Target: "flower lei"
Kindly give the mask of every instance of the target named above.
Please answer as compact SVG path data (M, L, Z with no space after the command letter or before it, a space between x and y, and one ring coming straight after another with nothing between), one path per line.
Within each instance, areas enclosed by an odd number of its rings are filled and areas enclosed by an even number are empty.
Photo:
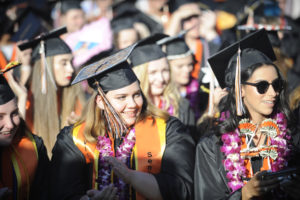
M244 185L243 178L247 177L246 176L246 169L244 165L244 160L240 154L242 142L240 136L243 135L255 133L255 126L247 120L241 120L239 125L240 131L236 128L234 131L223 134L221 138L223 142L223 146L221 147L221 151L225 154L225 158L223 162L224 167L227 172L227 176L226 176L229 180L228 185L233 192L243 187ZM291 138L291 136L287 134L287 130L286 128L287 124L286 119L283 113L277 113L273 119L267 119L262 122L262 127L260 131L270 137L270 146L277 146L277 154L274 158L275 158L271 165L271 171L275 172L281 169L287 165L287 158L290 152L288 142ZM223 121L226 119L226 114L228 118L228 113L222 113L220 120Z
M98 174L99 190L102 190L104 187L109 185L111 181L110 179L111 177L111 169L109 165L105 160L105 157L110 157L114 156L114 152L113 152L110 138L109 138L105 136L99 136L98 139L96 148L99 150L99 165ZM122 137L123 141L121 145L116 149L115 157L122 162L128 166L129 166L129 162L133 147L134 147L136 139L135 136L135 130L133 127L128 134L124 137ZM119 198L121 199L125 198L125 196L124 192L126 188L126 183L125 183L120 179L117 180L119 181L116 181L115 185L118 189Z

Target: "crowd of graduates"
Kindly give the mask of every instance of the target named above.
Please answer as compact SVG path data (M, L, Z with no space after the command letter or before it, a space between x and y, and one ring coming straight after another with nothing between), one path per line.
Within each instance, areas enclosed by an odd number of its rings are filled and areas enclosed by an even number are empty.
M0 2L0 119L0 199L81 199L232 199L300 199L300 26L299 22L300 16L299 2L295 0L134 0L127 1L116 0L5 0Z

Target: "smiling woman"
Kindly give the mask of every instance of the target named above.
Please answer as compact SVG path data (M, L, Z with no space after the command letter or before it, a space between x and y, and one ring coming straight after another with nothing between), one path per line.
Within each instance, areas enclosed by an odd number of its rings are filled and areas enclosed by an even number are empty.
M133 45L111 56L83 68L72 84L88 79L89 86L95 90L81 120L75 125L64 128L59 134L53 152L50 174L50 189L51 199L113 199L117 197L121 199L192 199L192 179L194 159L193 153L194 141L181 122L147 103L146 99L140 87L138 79L130 67L127 59L133 47Z
M187 127L193 129L195 125L195 117L194 112L191 108L188 100L180 96L179 90L174 82L171 78L171 71L166 55L162 50L162 47L157 45L153 43L154 44L149 44L138 47L134 50L131 56L131 62L135 73L140 81L142 90L146 97L149 102L154 105L158 108L169 113L172 116L178 117Z
M19 110L17 104L17 98L14 94L3 75L2 73L0 76L0 153L0 199L44 199L47 193L45 185L47 179L44 172L48 167L49 161L45 147L41 138L30 133L23 120L19 115Z
M221 87L228 87L229 92L220 102L221 117L214 122L218 125L209 131L210 135L200 140L196 148L195 185L195 199L251 199L255 198L268 199L299 199L300 178L297 174L290 179L283 177L273 177L268 171L277 172L290 167L299 168L299 152L299 133L294 131L295 126L292 114L287 102L286 86L277 66L272 63L276 58L265 31L260 29L208 59ZM264 179L264 175L271 175L269 179Z

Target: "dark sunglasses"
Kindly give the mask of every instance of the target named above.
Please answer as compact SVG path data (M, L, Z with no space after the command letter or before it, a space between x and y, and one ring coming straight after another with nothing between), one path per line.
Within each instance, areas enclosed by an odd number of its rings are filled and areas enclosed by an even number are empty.
M265 94L268 90L270 85L272 85L272 86L274 90L274 91L279 93L282 90L283 86L283 81L280 79L276 79L271 83L270 83L266 81L261 81L256 83L244 82L243 83L243 84L248 85L255 86L258 92L258 93L263 94Z

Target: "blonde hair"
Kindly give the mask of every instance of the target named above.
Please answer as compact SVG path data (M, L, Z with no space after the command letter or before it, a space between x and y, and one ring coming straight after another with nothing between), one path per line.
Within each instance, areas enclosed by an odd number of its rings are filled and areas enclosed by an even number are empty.
M164 110L166 111L170 108L171 104L174 108L174 116L178 117L179 113L179 108L180 94L178 89L172 81L171 76L171 67L170 70L170 81L165 89L163 93L163 98L166 102L166 106ZM147 100L153 104L150 97L151 93L150 88L148 77L148 69L149 63L145 63L134 67L133 70L140 81L140 85L143 92L146 96Z
M47 93L45 94L42 93L41 82L41 59L35 62L32 75L32 79L31 90L33 94L33 116L34 132L38 135L42 137L48 152L48 155L51 155L51 151L55 143L57 134L59 133L60 129L64 127L67 123L66 119L75 108L76 104L79 100L82 105L85 101L80 85L69 86L61 88L61 93L58 93L53 84L49 79L49 73L47 76L46 85L47 89ZM50 68L53 78L53 56L46 58L47 63ZM59 105L58 102L62 102Z
M78 123L77 125L80 124L85 123L84 133L86 140L90 142L94 142L97 141L98 136L104 136L107 130L106 123L107 125L104 115L103 111L99 108L96 102L97 95L99 95L97 91L94 91L87 104L83 111L82 117ZM142 93L143 99L143 105L141 113L138 118L137 122L144 120L148 117L156 118L161 118L167 121L169 117L168 113L158 109L153 105L148 103L146 99Z
M296 108L300 105L300 86L299 86L295 89L294 89L290 96L290 106L292 110Z

